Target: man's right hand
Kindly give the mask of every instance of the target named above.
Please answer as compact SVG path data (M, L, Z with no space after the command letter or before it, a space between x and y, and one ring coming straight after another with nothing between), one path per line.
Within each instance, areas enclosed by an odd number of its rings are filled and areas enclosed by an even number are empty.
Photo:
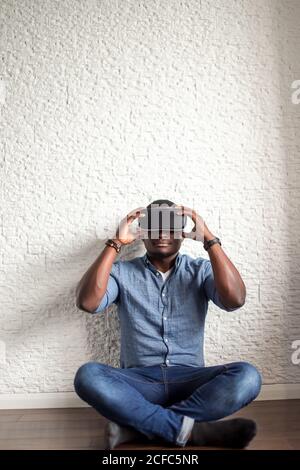
M133 233L131 230L131 225L135 219L146 216L144 215L146 214L141 211L146 209L144 207L140 207L128 213L120 222L114 238L121 242L124 246L125 245L129 244L136 240L141 238L142 232L139 228Z
M105 247L99 257L94 262L83 276L76 289L76 304L78 308L87 312L94 312L97 307L100 303L106 291L110 274L116 255L116 251ZM141 229L139 229L134 233L131 232L130 227L133 221L139 217L145 215L141 212L143 208L142 207L132 211L120 222L116 233L115 240L119 240L122 244L126 245L131 243L135 240L141 238Z

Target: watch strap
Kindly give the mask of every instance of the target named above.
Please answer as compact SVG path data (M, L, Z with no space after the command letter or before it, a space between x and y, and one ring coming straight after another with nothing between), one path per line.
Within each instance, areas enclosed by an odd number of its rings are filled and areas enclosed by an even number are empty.
M122 243L120 242L116 242L116 241L112 239L108 239L105 243L105 245L113 247L117 252L118 253L120 252L122 245Z
M216 237L208 241L205 241L203 245L203 246L206 251L212 246L217 243L219 243L221 247L221 244L222 246L220 239L217 237Z

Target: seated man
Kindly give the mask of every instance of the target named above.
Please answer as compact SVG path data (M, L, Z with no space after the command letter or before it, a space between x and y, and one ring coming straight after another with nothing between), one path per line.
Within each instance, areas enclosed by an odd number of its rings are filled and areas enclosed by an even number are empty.
M255 367L248 362L240 361L205 368L203 354L204 326L209 300L225 311L234 311L244 305L246 294L245 286L238 271L222 249L220 240L211 233L201 217L195 211L166 200L157 200L148 205L146 209L135 210L122 219L114 238L107 240L105 248L79 282L76 293L76 304L81 310L92 313L101 312L113 303L117 304L121 331L121 345L120 368L97 362L89 362L81 366L75 375L74 386L79 397L93 407L102 415L110 420L107 427L107 448L111 449L121 443L141 436L148 439L159 438L181 447L187 444L241 448L246 447L256 433L255 421L241 418L218 421L235 412L248 404L258 396L261 386L261 376ZM195 259L179 251L183 241L186 237L203 241L210 260L200 257ZM132 243L135 239L142 239L146 249L145 255L124 261L115 259L122 246ZM161 219L151 218L152 208L156 209L155 215L163 208L168 208L173 217L168 232ZM193 231L187 233L183 229L188 216L194 223ZM136 218L140 226L134 234L131 229L131 224ZM150 216L144 225L145 215Z

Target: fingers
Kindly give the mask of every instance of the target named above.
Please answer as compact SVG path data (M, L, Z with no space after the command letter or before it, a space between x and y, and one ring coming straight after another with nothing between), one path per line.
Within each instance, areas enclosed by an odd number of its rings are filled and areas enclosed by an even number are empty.
M141 212L146 208L142 207L140 207L134 210L129 212L126 217L127 217L127 221L130 223L132 223L136 218L140 217L144 217L145 215L145 213Z
M138 212L141 212L146 209L143 207L139 207L129 212L127 215L130 216L134 215Z
M137 229L136 234L135 232L135 236L136 240L140 240L143 239L143 231L141 229Z
M194 234L191 233L193 232L182 232L183 239L184 238L189 238L193 239Z
M184 215L182 214L191 215L192 213L192 209L189 208L185 206L181 205L179 205L175 206L176 209L180 209L175 213L178 215Z
M139 228L137 228L134 234L136 240L141 240L145 239L145 231L143 229Z
M176 206L177 208L179 207L180 209L177 213L178 215L182 215L184 214L190 217L195 224L196 225L200 220L200 225L201 227L203 223L203 219L202 218L195 210L185 206Z
M177 210L178 208L179 210L177 212L178 215L182 215L183 214L188 215L193 218L194 217L196 216L196 212L195 210L188 207L187 206L179 205L180 206L175 206Z
M183 205L177 205L176 204L175 209L179 210L175 213L179 214L182 214L184 212L185 208Z

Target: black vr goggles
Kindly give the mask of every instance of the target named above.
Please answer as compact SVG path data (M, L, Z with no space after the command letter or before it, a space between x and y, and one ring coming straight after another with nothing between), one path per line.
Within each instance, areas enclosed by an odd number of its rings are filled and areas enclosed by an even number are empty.
M183 214L176 214L181 210L173 206L167 205L150 204L147 208L141 211L141 214L145 214L144 216L138 219L138 226L143 230L148 232L167 231L182 232L187 222L187 216Z

